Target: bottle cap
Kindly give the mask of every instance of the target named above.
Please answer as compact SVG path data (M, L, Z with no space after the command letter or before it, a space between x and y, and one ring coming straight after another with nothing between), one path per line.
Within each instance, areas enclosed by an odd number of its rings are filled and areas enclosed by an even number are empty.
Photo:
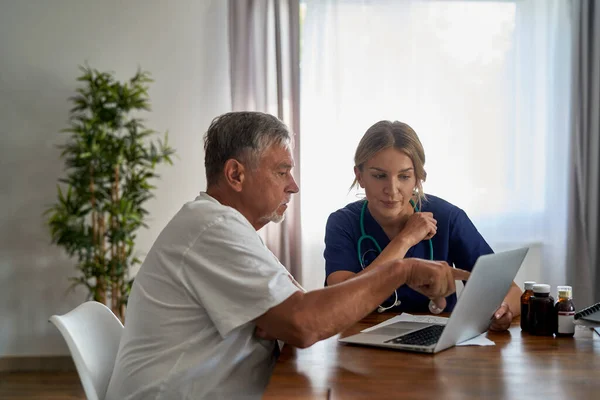
M570 286L557 286L557 290L559 298L560 297L572 297L572 287Z
M532 290L534 284L536 284L536 282L534 281L526 281L525 280L524 285L525 290Z
M532 289L534 293L550 293L550 285L546 284L534 284Z

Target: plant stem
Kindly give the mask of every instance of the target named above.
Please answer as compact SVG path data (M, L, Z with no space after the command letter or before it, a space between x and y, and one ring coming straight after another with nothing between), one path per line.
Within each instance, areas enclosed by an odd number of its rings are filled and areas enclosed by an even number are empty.
M94 259L97 265L101 265L102 261L102 255L100 247L100 235L101 226L99 223L99 214L96 209L95 189L94 178L94 168L92 163L90 166L90 181L89 188L91 196L92 216L92 238ZM106 305L105 281L103 276L100 273L96 278L95 300Z
M119 304L120 296L118 283L119 279L117 275L116 266L119 261L119 252L118 250L119 244L118 240L111 242L111 254L112 268L110 272L112 285L111 290L111 307L114 313L119 317ZM111 193L111 199L113 203L113 209L117 209L119 198L118 190L119 192L119 173L118 164L115 164L114 169L113 181ZM118 225L118 218L115 218L111 212L110 217L110 223L113 234L117 231Z
M105 266L104 265L106 251L105 248L105 228L104 217L103 213L99 213L98 216L99 237L98 250L98 259L99 265ZM101 303L106 304L106 280L104 275L104 271L99 271L97 278L97 292Z

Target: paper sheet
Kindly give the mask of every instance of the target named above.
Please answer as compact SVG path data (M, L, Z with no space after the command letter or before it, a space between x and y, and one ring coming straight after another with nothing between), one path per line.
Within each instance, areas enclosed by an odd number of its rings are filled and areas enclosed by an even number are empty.
M455 346L494 346L495 342L492 341L486 337L487 332L485 332L473 338L460 343Z
M403 321L408 322L435 323L436 324L446 325L448 320L446 317L430 316L417 316L407 313L403 313L379 324L361 331L362 332L369 332L381 327L389 325L394 323ZM480 335L466 341L457 344L457 346L492 346L496 344L486 337L486 331Z

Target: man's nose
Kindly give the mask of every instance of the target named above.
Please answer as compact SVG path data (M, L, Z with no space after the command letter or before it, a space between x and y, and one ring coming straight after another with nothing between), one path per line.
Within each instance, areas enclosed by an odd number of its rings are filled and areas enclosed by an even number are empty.
M292 193L297 193L299 192L299 188L293 176L291 178L291 182L287 189L287 192Z

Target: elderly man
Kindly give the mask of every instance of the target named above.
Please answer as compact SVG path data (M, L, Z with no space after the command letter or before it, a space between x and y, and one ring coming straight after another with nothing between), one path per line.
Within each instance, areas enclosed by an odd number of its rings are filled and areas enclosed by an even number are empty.
M306 293L263 243L256 231L268 223L281 221L291 197L299 190L291 172L293 161L290 151L291 137L287 127L274 116L253 112L237 112L223 115L213 120L205 136L205 160L207 190L182 207L157 238L135 279L128 305L126 325L107 393L108 400L146 399L260 398L268 381L279 350L275 338L297 347L306 347L344 330L371 312L399 286L406 284L430 297L442 297L454 292L454 279L466 279L466 273L442 263L408 259L389 262L340 284Z

